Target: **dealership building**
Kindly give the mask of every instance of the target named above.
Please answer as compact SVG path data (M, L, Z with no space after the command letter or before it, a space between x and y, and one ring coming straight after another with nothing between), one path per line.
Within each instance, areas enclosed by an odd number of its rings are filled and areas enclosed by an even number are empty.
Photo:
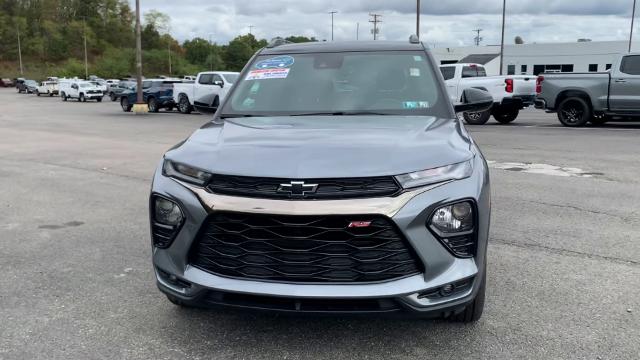
M518 74L537 75L543 72L595 72L608 70L614 62L617 56L628 52L628 41L608 41L594 42L585 40L571 43L521 44L505 45L503 70L503 74ZM476 63L484 65L489 75L498 75L500 67L500 45L496 46L474 46L439 48L431 48L434 57L442 64L460 63Z

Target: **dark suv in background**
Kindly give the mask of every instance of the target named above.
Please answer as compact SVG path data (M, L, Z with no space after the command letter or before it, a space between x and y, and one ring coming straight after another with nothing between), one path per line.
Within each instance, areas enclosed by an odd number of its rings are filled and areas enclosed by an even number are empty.
M142 81L143 96L143 100L148 106L150 112L157 112L161 109L172 110L175 108L176 104L173 99L173 84L181 82L181 80L151 79ZM135 83L132 88L123 91L120 95L120 104L124 112L130 112L137 99L136 88Z
M424 45L414 38L409 42L343 42L272 45L258 52L246 67L212 121L166 153L155 172L150 199L150 214L154 268L158 285L172 303L182 306L212 306L313 314L375 314L406 313L412 316L443 317L464 322L478 321L484 308L490 209L489 170L480 151L455 112L488 110L494 99L478 88L464 90L461 105L452 106L436 62Z

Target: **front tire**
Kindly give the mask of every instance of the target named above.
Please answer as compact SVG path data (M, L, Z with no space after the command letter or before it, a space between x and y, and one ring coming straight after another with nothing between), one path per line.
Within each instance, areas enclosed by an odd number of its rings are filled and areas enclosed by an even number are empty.
M155 113L159 112L159 108L156 99L152 97L148 99L148 106L149 112L151 112Z
M121 97L121 107L124 112L130 112L132 108L132 106L129 102L128 98L126 97Z
M80 95L79 93L78 102L86 102L86 99L84 94L82 92Z
M180 113L185 114L189 114L192 112L192 108L187 96L185 95L181 95L179 99L178 108Z
M65 102L68 100L66 94L63 92L61 92L61 99L64 103Z
M114 102L117 100L117 97L112 91L109 95L111 101Z
M494 110L493 115L496 121L497 121L502 124L508 124L516 120L519 114L520 109L515 108L509 109L503 109L497 108L499 109Z
M486 269L485 269L482 276L481 283L480 287L476 296L472 302L467 305L463 311L450 317L450 320L454 322L467 323L472 323L477 321L482 317L485 302L486 278Z
M463 113L463 117L466 123L470 125L482 125L486 124L489 119L491 115L490 109L489 111L481 112L467 112Z
M36 94L39 98L41 96L40 92L37 90L36 89Z
M590 105L583 99L578 97L571 97L562 101L558 107L558 111L557 116L562 125L569 127L581 127L594 118L592 112Z

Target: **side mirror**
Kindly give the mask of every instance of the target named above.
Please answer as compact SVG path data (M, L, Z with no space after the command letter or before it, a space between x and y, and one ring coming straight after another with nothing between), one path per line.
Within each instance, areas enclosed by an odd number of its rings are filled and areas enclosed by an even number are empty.
M221 80L217 80L213 82L213 85L216 85L221 87L222 89L224 85L224 82Z
M474 88L464 89L462 96L462 102L454 106L455 111L456 113L467 112L483 112L488 110L492 107L493 103L493 98L489 92L484 90Z

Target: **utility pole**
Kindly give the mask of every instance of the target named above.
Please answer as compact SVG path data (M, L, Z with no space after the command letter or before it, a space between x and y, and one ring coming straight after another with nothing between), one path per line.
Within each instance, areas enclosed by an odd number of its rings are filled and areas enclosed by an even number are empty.
M475 45L478 46L480 45L480 43L483 39L480 35L481 31L483 31L483 29L476 29L472 31L478 33L474 39Z
M137 85L136 86L137 98L136 103L133 107L134 112L138 114L148 112L148 107L143 98L142 85L142 56L141 33L140 10L140 0L136 0L136 23L135 27L136 31L136 68L137 72L136 81Z
M171 77L172 73L172 69L171 52L171 39L168 39L168 51L169 69L169 74Z
M372 29L373 37L374 40L377 40L377 36L379 32L378 26L377 25L383 21L378 19L382 17L382 16L383 15L370 13L369 16L373 18L374 19L369 20L369 22L373 23L374 28Z
M416 19L416 35L418 38L419 40L420 36L420 27L421 5L420 0L417 0Z
M359 40L359 22L357 22L356 35L356 40Z
M633 5L632 17L631 22L631 27L629 41L629 47L628 51L631 52L632 46L633 33L634 27L634 23L636 7L636 0L634 0Z
M88 66L87 47L86 28L86 18L87 17L83 18L83 23L84 43L84 53L85 71L85 79L88 79Z
M250 25L248 26L249 30L249 34L252 35L252 29L256 26Z
M331 16L331 40L334 41L334 15L339 12L337 11L333 10L335 11L330 11L329 13Z
M210 33L209 36L210 54L210 70L213 71L213 68L214 54L213 50L212 35L214 35Z
M501 44L500 57L500 75L503 75L504 49L505 26L506 14L506 0L503 0L502 24Z
M18 47L19 58L20 74L23 75L23 68L21 52L20 32L20 28L19 23L17 23L17 29Z

